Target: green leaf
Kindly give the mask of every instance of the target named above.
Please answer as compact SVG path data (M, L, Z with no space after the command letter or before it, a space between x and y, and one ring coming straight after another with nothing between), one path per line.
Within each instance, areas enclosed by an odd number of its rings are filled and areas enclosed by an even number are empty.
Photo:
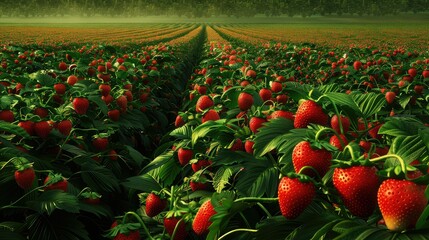
M293 123L291 120L283 118L275 118L277 119L272 119L265 124L256 135L254 142L255 142L254 149L254 154L257 156L262 156L278 147L280 143L284 141L283 135L287 133L292 129L294 129Z
M388 118L387 120L382 126L379 131L379 134L384 134L392 136L405 136L416 135L418 134L420 129L425 127L423 123L414 118L402 117L394 117L392 118Z
M95 103L100 109L101 110L103 114L107 114L108 112L108 108L106 104L100 97L101 96L94 95L90 95L89 97L88 95L88 100Z
M404 95L400 97L399 102L402 108L405 109L412 98L412 96L410 95Z
M132 147L128 145L125 145L126 151L127 149L128 154L133 161L137 163L137 165L141 167L143 164L143 163L147 158L144 156L138 151Z
M312 237L311 240L316 240L323 239L325 235L331 231L332 231L332 227L340 221L342 220L335 220L337 221L332 221L327 223L316 232L315 233Z
M217 170L214 177L213 178L213 186L216 192L221 192L229 183L229 178L239 170L239 167L235 167L223 166Z
M428 204L420 216L416 224L416 229L428 229L429 223L429 206Z
M77 147L73 145L67 144L66 144L62 146L62 150L63 150L76 155L79 156L87 156L89 153L88 152Z
M156 169L162 166L168 162L173 160L174 151L169 151L157 157L145 167L143 169L141 172L142 173L146 173L154 169Z
M228 140L228 145L232 140L234 135L234 131L226 126L224 125L225 121L226 120L219 120L217 121L209 121L202 124L195 128L193 133L192 136L192 145L195 145L199 139L208 136L220 138L224 135L227 134L231 136L231 138L229 142Z
M90 240L90 239L84 225L78 220L79 215L62 212L55 213L55 211L52 215L48 216L44 214L35 214L31 215L26 218L26 223L29 227L29 239L34 240L59 240L57 239L66 240Z
M328 98L329 98L331 102L335 104L337 107L341 107L340 109L344 110L349 109L348 113L352 114L355 116L361 116L361 112L359 108L353 100L353 98L349 95L344 93L332 92L331 92L323 94Z
M77 197L68 193L64 192L60 190L50 190L44 192L38 197L34 200L27 202L27 205L34 210L40 213L46 213L49 215L53 213L56 209L60 209L72 213L79 213L79 208L78 201Z
M11 231L7 229L4 229L0 228L0 239L11 240L24 240L28 239L26 238L22 235L16 232Z
M400 156L404 160L406 164L408 164L417 159L421 159L421 156L426 156L428 153L428 149L419 136L397 136L394 140L390 148L389 152ZM397 166L400 164L398 160L394 158L389 158L386 162L386 166L389 167Z
M352 93L351 96L359 108L361 113L363 114L363 118L370 118L381 110L385 104L385 99L383 94L377 94L372 92L370 93Z
M0 229L3 229L14 232L18 231L19 229L23 227L23 223L19 222L5 221L6 222L1 222L0 225Z
M90 204L80 201L79 203L79 207L81 211L82 212L86 212L90 213L94 215L98 218L107 218L111 219L113 216L114 215L110 208L109 208L106 206L102 205L98 205Z
M257 224L256 227L258 231L255 236L255 239L262 240L271 240L284 239L293 231L299 227L302 223L295 221L288 221L285 217L281 216L274 216L276 217L268 218L264 219Z
M248 162L244 164L244 168L238 176L236 187L237 190L241 195L251 197L260 197L264 196L264 194L268 197L272 197L276 195L277 191L279 171L273 166L271 162L267 160L262 160L260 161Z
M170 136L174 137L178 139L191 139L193 130L191 126L185 125L184 126L174 129L171 133L170 131Z
M93 190L99 192L112 192L119 191L119 185L118 180L111 170L101 165L96 164L91 162L89 163L87 162L82 165L81 174L82 180Z
M0 121L0 131L3 131L20 136L25 138L29 138L30 137L28 133L22 128L14 124L2 121Z
M131 177L126 179L126 181L121 184L128 188L134 189L149 193L153 191L160 191L162 188L161 184L150 174L145 174L143 175Z

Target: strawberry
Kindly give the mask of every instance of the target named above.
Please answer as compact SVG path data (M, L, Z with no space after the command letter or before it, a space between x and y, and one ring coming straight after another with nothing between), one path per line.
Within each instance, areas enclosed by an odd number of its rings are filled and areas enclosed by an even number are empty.
M246 76L252 78L256 78L257 74L254 70L250 69L246 71Z
M289 119L293 121L295 117L294 117L293 113L288 111L282 110L277 110L275 111L269 115L268 119L282 118Z
M34 131L38 137L39 135L39 137L44 139L48 138L49 135L53 128L52 122L50 121L42 121L34 123Z
M211 200L208 200L202 204L197 213L193 221L192 228L196 235L200 236L204 235L208 233L208 229L209 227L212 223L210 220L211 217L216 214L216 212L211 202Z
M68 136L70 133L73 127L73 122L72 124L71 120L66 119L59 122L56 126L59 132L66 136Z
M128 103L127 97L124 95L120 95L122 96L119 96L116 100L117 105L121 108L121 110L125 111L127 107Z
M102 96L106 96L110 94L111 90L111 86L108 84L101 84L99 87L99 89L101 93Z
M375 139L381 140L382 139L382 135L378 134L379 129L381 128L383 124L381 124L377 122L375 123L370 123L369 122L368 127L370 130L368 132L371 137Z
M48 110L44 108L40 107L37 107L36 109L35 107L34 114L39 116L41 118L46 118L49 114Z
M377 205L376 201L377 197L378 186L380 185L379 180L376 174L377 169L375 167L363 166L354 166L347 168L334 168L333 181L334 187L337 189L344 204L353 215L364 218L369 217L374 211Z
M61 190L65 192L66 192L68 187L68 183L67 179L63 178L60 174L50 174L45 178L44 183L45 185L48 184L45 188L46 192L48 190Z
M14 174L14 177L16 182L18 186L25 190L26 190L32 187L36 176L35 173L35 172L31 164L26 164L28 165L23 165L18 167Z
M271 90L266 88L262 88L259 92L259 94L262 100L265 102L271 99L272 95L272 94Z
M128 234L122 233L119 232L113 239L114 240L139 240L141 239L140 232L137 230L132 230L134 231L130 231Z
M238 139L235 139L233 144L232 145L230 149L232 151L243 151L245 150L244 147L243 143L241 139L237 138Z
M60 62L58 66L58 69L62 71L64 71L68 69L68 65L64 62Z
M181 166L183 166L187 165L192 158L193 156L193 151L190 149L179 148L177 154L178 152L178 159Z
M423 78L429 78L429 70L424 70L422 73Z
M335 135L333 135L330 139L329 143L333 146L337 148L341 151L345 148L342 146L346 146L348 144L348 140L347 140L346 136L341 134L340 136L341 140Z
M187 239L188 233L186 230L186 225L184 221L180 221L181 219L178 217L169 217L163 219L164 226L167 232L170 236L171 237L173 237L173 234L176 227L177 229L173 239L171 240L185 240Z
M75 110L77 114L82 115L86 114L87 111L89 107L89 100L86 98L82 97L78 97L72 100L74 101L72 102L74 109Z
M392 104L394 101L396 97L396 93L392 91L388 91L390 92L386 92L385 97L386 100L388 104Z
M315 102L311 100L304 100L299 106L297 111L295 115L294 127L297 128L305 128L311 123L313 123L321 125L327 125L328 123L328 115L324 113L322 107L320 106Z
M362 67L362 62L361 62L357 60L357 62L356 60L353 64L353 68L357 71Z
M258 117L252 117L249 122L249 126L250 130L254 133L256 133L258 132L260 127L262 127L262 124L266 122L267 122L266 118Z
M289 98L286 94L280 94L276 96L276 99L277 103L282 104L286 104Z
M191 166L193 171L196 172L209 166L212 164L212 161L208 160L198 160L198 162L196 163L192 163L192 165Z
M216 110L212 109L208 110L203 116L202 119L202 123L204 123L208 121L215 121L220 119L220 117Z
M10 122L10 123L14 121L14 113L10 110L0 110L0 120L7 121L5 122Z
M413 68L408 69L408 73L413 79L417 74L417 69L413 67Z
M182 116L178 115L177 114L175 121L175 127L177 128L182 126L186 123L185 122Z
M254 142L255 141L250 140L246 140L244 145L245 149L246 152L250 154L253 154L254 148L253 150Z
M189 184L190 184L190 187L193 192L200 190L205 190L210 186L207 183L194 181L195 180L191 180Z
M97 205L101 202L101 198L102 196L96 192L88 191L86 191L81 194L82 200L83 201L88 204Z
M108 138L106 137L97 137L92 140L92 145L96 150L100 151L103 151L107 149L109 142Z
M34 135L34 122L30 120L26 121L22 121L18 123L18 127L19 126L25 130L29 135Z
M275 93L281 92L282 90L282 83L278 82L279 81L275 81L271 83L271 91Z
M157 195L153 193L151 193L147 196L146 201L146 208L145 206L147 216L152 217L156 216L157 215L163 211L167 205L167 203L166 199L162 199Z
M239 94L238 99L238 105L241 111L248 111L246 110L250 109L254 102L253 96L251 94L244 92L243 92Z
M312 201L316 194L316 188L312 182L303 182L298 178L283 177L280 182L278 186L278 200L280 208L282 215L288 219L294 219L298 217Z
M413 182L407 180L391 179L386 179L380 186L378 190L378 204L388 229L394 231L402 231L408 229L413 228L428 203L428 200L425 196L425 185L419 185Z
M120 117L120 113L121 114L119 110L117 109L111 109L113 110L109 110L107 114L108 114L108 116L111 120L117 122L115 121L119 121Z
M208 96L206 95L202 95L197 101L196 106L196 110L199 114L200 113L209 108L213 106L214 104L213 100Z
M293 150L292 155L292 161L294 166L295 172L299 173L302 167L309 166L315 169L320 177L323 177L329 169L331 165L332 154L325 149L313 149L309 141L302 141L296 145ZM307 175L311 177L315 177L316 175L314 171L309 169L305 169L302 173Z
M332 129L334 129L337 133L341 133L340 124L339 120L340 119L343 130L343 133L345 133L349 131L350 125L350 121L348 117L344 116L341 115L340 118L338 118L338 115L333 115L331 119L331 125Z

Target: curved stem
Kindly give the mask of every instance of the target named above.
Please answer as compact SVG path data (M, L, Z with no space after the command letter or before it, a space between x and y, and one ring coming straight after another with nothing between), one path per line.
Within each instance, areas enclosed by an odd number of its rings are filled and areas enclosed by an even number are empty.
M244 197L242 198L241 198L234 200L235 203L240 202L248 202L246 201L253 202L268 202L266 203L274 202L278 201L278 198L266 198L250 197Z
M13 205L17 204L20 201L30 194L36 191L37 190L44 188L47 185L45 185L37 187L26 193L18 199L10 204L0 207L0 209L5 209L13 207Z
M259 231L255 229L236 229L232 230L226 233L217 239L220 240L221 240L227 236L236 232L248 232L255 233Z
M242 212L240 210L239 214L243 220L246 226L250 228L250 225L248 221Z
M263 211L264 211L266 215L270 218L272 217L271 213L264 207L266 206L263 206L259 201L257 204L262 210Z
M405 175L405 179L409 180L408 179L407 174L407 169L405 163L405 161L399 156L395 154L388 154L383 156L375 158L369 160L370 162L374 162L389 158L395 158L399 161L401 168Z
M178 228L183 220L183 218L181 218L176 224L174 230L172 234L171 239L175 239L176 232L178 231Z
M347 150L345 149L349 150L350 155L351 155L353 161L356 160L356 157L352 148L350 145L348 145L344 147L344 150Z
M127 216L130 215L134 216L138 221L143 228L146 234L150 240L153 240L152 236L151 236L149 231L148 229L139 215L138 216L135 212L131 212L131 211L125 214L123 218L122 223L125 223L126 221Z
M307 169L309 169L313 171L316 175L317 179L322 179L317 170L314 168L310 166L305 166L301 168L297 174L302 174L303 171Z
M316 133L315 140L318 141L321 134L325 132L332 132L336 133L333 129L329 128L323 128L321 129Z

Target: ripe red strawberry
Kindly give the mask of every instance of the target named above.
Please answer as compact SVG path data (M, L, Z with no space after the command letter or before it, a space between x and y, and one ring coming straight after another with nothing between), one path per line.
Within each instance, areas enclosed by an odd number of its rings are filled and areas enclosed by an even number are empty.
M209 166L213 163L211 162L213 161L207 160L203 159L205 160L198 160L198 162L196 163L192 163L192 165L191 166L193 171L196 172Z
M269 115L269 118L267 117L269 119L273 119L282 117L283 118L289 119L293 121L295 117L294 117L293 113L288 111L282 110L277 110L275 111Z
M124 95L120 95L122 96L119 96L116 100L117 105L123 110L126 110L128 103L127 97Z
M389 179L382 183L378 191L378 204L388 229L394 231L402 231L408 229L413 228L428 203L428 199L425 196L425 185L419 185L413 182L407 180Z
M376 174L377 169L375 167L363 166L354 166L347 168L334 168L333 183L339 194L344 204L353 215L364 218L369 217L374 211L377 205L377 193L379 185L380 185L379 180Z
M29 135L34 135L34 122L30 120L26 121L22 121L18 123L18 127L19 126L25 130Z
M203 116L202 119L202 123L204 123L208 121L215 121L220 119L220 117L216 110L212 109L208 110Z
M353 64L353 68L357 71L362 67L362 62L361 62L357 60L357 62L356 60Z
M29 166L24 166L20 167L15 171L14 176L16 182L18 186L25 190L26 190L32 187L34 181L36 176L33 168L30 164Z
M299 172L304 166L309 166L315 169L318 173L320 177L323 177L329 169L331 165L332 154L325 149L312 149L310 142L306 141L302 141L295 146L292 153L292 161L294 166L295 172ZM314 171L309 169L305 169L302 173L311 177L315 177L316 175Z
M200 190L205 190L209 187L208 183L193 181L192 179L190 182L190 187L193 192Z
M429 70L424 70L422 73L423 78L429 78Z
M375 123L370 123L369 122L368 127L370 130L368 132L371 137L375 139L381 140L382 139L382 135L378 134L379 129L381 128L383 124L381 124L377 122Z
M316 194L316 188L312 182L301 182L300 178L295 178L283 177L280 182L278 186L278 200L280 208L282 215L288 219L294 219L298 217L312 201Z
M152 217L156 216L157 215L163 211L166 207L167 206L167 202L166 199L162 199L157 195L153 193L151 193L147 196L146 201L146 208L145 206L147 216Z
M46 184L52 180L52 183L46 186L45 189L46 190L61 190L65 192L67 191L68 185L68 181L60 175L50 175L46 177L44 181L44 184Z
M252 78L256 78L257 74L254 70L250 69L248 71L247 69L246 76Z
M320 106L315 102L311 100L305 100L298 108L298 109L295 115L294 127L297 128L305 128L311 123L313 123L321 125L327 125L328 123L328 115L324 113L322 107Z
M192 158L193 156L193 151L190 149L179 148L177 154L178 152L178 159L181 166L183 166L187 165Z
M107 149L109 142L108 138L106 137L97 137L92 140L92 145L96 150L100 151L103 151Z
M199 114L200 113L209 108L213 106L214 104L213 100L208 96L206 95L202 95L197 101L196 106L196 110Z
M424 88L426 88L422 85L415 85L414 88L415 93L419 95L423 94Z
M246 152L250 154L253 154L254 150L253 148L254 144L254 141L250 140L246 140L244 145L245 149Z
M177 114L175 121L175 127L177 128L182 126L186 123L185 122L182 116L178 115Z
M386 92L385 97L386 100L388 104L392 104L394 101L396 97L396 93L392 91L388 91L390 92Z
M254 133L258 132L259 128L262 127L262 124L268 121L264 118L260 117L252 117L249 122L249 126L250 130Z
M34 131L38 137L39 136L41 138L46 139L49 135L53 128L53 124L51 124L51 121L42 121L34 123Z
M132 230L134 231L130 231L128 234L122 233L119 232L113 239L114 240L139 240L141 239L140 232L137 230Z
M413 67L413 68L408 69L408 73L413 79L417 74L417 69Z
M59 70L64 71L68 69L68 67L66 63L64 62L60 62L58 68Z
M262 88L259 92L259 94L261 98L264 102L266 101L271 100L272 94L271 90L266 88Z
M209 227L212 223L210 220L211 217L216 214L216 212L211 202L211 200L207 200L209 201L204 202L199 209L194 219L192 226L194 232L199 236L206 235L204 234L208 233L208 229Z
M237 138L238 139L235 139L230 149L232 151L243 151L245 150L244 147L243 143L241 139Z
M37 107L36 109L35 107L34 114L39 116L41 118L46 118L49 114L48 110L44 108L40 107Z
M120 112L118 109L113 109L109 111L108 112L108 117L113 121L119 121L121 113Z
M340 118L338 118L338 114L337 116L336 114L332 116L331 121L331 125L332 129L334 129L337 133L341 133L340 128L340 126L339 119L341 120L341 124L343 128L343 132L345 133L349 131L350 125L350 121L348 117L344 116L341 115Z
M82 115L86 114L87 111L89 107L89 100L86 98L82 97L78 97L74 99L72 103L75 110L77 114Z
M101 93L102 96L106 96L110 94L111 90L111 86L108 84L101 84L99 87L99 89Z
M282 90L282 84L280 82L276 81L275 81L271 83L271 91L275 93L281 92Z
M244 92L243 92L239 94L238 99L238 105L241 111L248 111L246 110L250 109L254 102L253 96L251 94Z
M339 138L335 135L333 135L330 139L329 143L333 146L337 148L341 151L345 148L342 146L346 146L348 144L348 140L347 140L346 136L341 134L340 137L342 141L342 144ZM345 145L342 145L343 144Z
M14 121L14 113L10 110L0 110L0 120L7 121L5 122L10 122L10 123Z
M59 122L56 126L59 132L66 136L69 135L73 127L73 122L72 124L71 120L66 119Z
M169 234L171 238L172 236L176 227L177 224L177 229L174 238L171 239L174 240L186 240L188 233L186 230L186 225L184 221L177 217L170 217L168 218L164 218L164 226L168 234ZM180 220L180 224L179 222Z

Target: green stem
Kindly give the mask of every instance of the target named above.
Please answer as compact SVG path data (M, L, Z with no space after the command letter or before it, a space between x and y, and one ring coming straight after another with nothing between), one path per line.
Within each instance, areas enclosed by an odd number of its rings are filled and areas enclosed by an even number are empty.
M223 239L227 236L236 232L248 232L255 233L259 231L255 229L235 229L233 230L232 230L226 233L225 234L218 238L218 240L222 240Z
M409 180L408 179L407 174L407 169L405 163L405 161L399 156L395 154L389 154L376 158L374 158L369 160L370 162L374 162L389 158L396 158L399 162L401 167L402 173L403 171L405 175L405 179Z
M268 217L269 218L273 217L272 216L270 212L264 207L266 206L263 206L259 201L257 204L262 210L262 211L266 212L265 213Z
M131 211L125 214L123 218L122 223L126 223L126 220L127 216L131 215L135 217L143 228L146 234L149 238L150 240L154 240L151 235L148 229L139 215L138 216L135 212L131 212Z
M344 149L345 151L346 149L350 151L349 152L351 156L353 161L356 160L356 155L355 157L354 152L351 146L349 145L345 146Z
M322 133L327 132L333 132L334 134L336 133L333 129L329 128L324 128L320 129L316 134L315 139L317 141L319 141L319 138Z
M18 199L15 201L8 205L2 206L0 209L5 209L13 207L13 205L17 204L20 201L30 194L36 191L45 187L47 185L45 185L37 187L26 193Z
M250 224L242 212L239 212L239 214L243 220L246 226L250 228Z
M233 202L237 203L238 202L264 202L268 203L273 202L277 202L278 200L278 198L266 198L250 197L244 197L242 198L237 199Z
M322 179L317 170L314 168L310 166L305 166L301 168L297 174L302 174L303 171L307 169L309 169L313 171L316 175L317 179Z
M183 220L183 218L181 218L176 224L174 230L172 234L171 239L175 239L176 232L178 231L178 226L179 228L180 224Z

